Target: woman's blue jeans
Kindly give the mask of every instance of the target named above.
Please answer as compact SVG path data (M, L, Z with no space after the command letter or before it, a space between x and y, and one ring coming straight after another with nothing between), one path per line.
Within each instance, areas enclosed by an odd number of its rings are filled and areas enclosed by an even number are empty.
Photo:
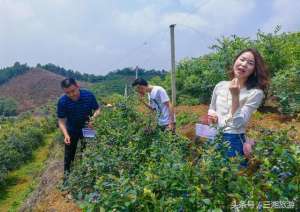
M243 149L243 145L246 141L245 134L239 134L223 133L223 139L224 141L228 141L230 146L227 152L227 157L234 157L238 154L243 156L244 154ZM244 163L243 161L241 164L242 167L247 167L247 162L246 159Z

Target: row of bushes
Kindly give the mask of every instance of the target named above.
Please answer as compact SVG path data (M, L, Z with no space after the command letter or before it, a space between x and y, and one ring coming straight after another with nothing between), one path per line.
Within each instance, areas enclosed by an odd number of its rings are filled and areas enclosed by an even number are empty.
M54 123L52 118L39 118L39 119L26 115L25 117L21 117L12 119L5 119L1 120L0 137L0 184L4 183L8 172L15 169L21 165L27 160L31 158L33 151L43 143L43 139L45 134L51 132L54 128Z
M97 139L87 140L88 144L81 160L77 160L64 188L70 191L83 208L89 211L101 211L101 209L112 211L205 211L212 209L216 211L229 210L233 203L252 201L257 204L267 201L290 201L296 204L299 192L300 172L300 153L299 148L293 140L289 138L287 131L273 132L263 129L255 150L254 157L251 161L251 169L245 170L240 168L240 163L244 158L229 159L224 156L228 145L224 144L219 136L212 142L192 142L183 137L169 133L163 133L157 129L154 116L139 113L136 110L134 101L127 100L120 103L114 108L103 109L101 116L96 122ZM254 171L253 167L259 170Z

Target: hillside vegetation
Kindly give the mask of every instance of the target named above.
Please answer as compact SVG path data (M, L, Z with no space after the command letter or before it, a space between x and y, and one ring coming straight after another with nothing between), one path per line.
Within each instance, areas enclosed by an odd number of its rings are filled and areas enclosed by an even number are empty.
M208 104L214 87L217 83L223 80L228 80L228 71L235 55L239 53L242 49L249 48L257 48L264 58L268 66L270 72L271 82L266 103L277 108L283 114L295 115L300 112L300 33L279 33L280 28L277 28L274 33L268 33L268 34L258 31L256 39L245 38L236 36L217 38L217 43L211 46L213 53L204 55L197 58L187 59L181 60L176 68L176 80L177 92L179 104L199 104L201 103ZM162 85L170 91L170 75L167 75L166 79L162 80L158 78L152 80L153 83Z

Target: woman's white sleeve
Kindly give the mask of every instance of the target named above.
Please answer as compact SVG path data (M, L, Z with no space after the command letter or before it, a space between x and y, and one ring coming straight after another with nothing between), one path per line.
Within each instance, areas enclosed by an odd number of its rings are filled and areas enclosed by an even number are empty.
M252 114L260 105L264 97L264 94L262 90L259 90L257 89L249 96L246 102L243 106L238 108L238 109L232 116L232 117L227 120L227 125L236 128L245 127L246 125L249 121Z
M216 92L218 85L219 84L217 84L214 89L213 92L212 96L211 101L208 112L208 115L213 115L213 116L217 115L216 110L216 101L217 95L216 97Z

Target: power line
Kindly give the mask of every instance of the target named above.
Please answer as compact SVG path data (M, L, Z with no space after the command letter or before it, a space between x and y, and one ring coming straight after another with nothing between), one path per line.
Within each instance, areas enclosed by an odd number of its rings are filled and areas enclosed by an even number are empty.
M139 52L143 47L148 46L149 46L156 36L160 36L161 34L166 32L165 30L161 30L161 31L157 33L157 32L152 34L149 38L143 41L142 44L139 45L131 50L127 51L124 55L126 55L127 56L123 56L122 59L118 60L114 60L119 62L118 63L118 64L122 64L123 63L130 58L135 54ZM110 67L113 65L108 66Z
M148 62L149 62L151 58L153 58L156 53L157 52L153 51L153 48L149 48L147 51L147 55L149 55L140 63L142 67L146 66ZM167 38L165 35L161 41L164 42ZM165 30L165 34L168 34L167 30L166 32Z
M168 32L167 30L162 30L154 33L146 39L140 44L139 45L123 54L124 55L120 60L116 59L115 61L118 61L118 66L122 66L121 64L127 61L139 52L144 48L146 47L148 48L146 50L148 55L150 51L150 55L144 59L142 63L140 63L141 68L142 67L146 65L145 64L149 62L150 60L155 54L151 48L152 42L155 38L162 35L163 33L163 40L167 39L166 38L165 34L169 33ZM206 35L208 34L204 32L202 32L198 29L192 26L184 24L176 24L176 26L183 27L191 30L195 33L199 35L201 35L201 39L199 39L199 42L204 42L203 38L203 34L205 33ZM137 64L132 65L135 66L139 64ZM111 67L112 67L112 65L108 66Z
M203 35L209 36L209 34L204 31L200 31L200 30L192 26L184 24L175 24L180 27L180 26L185 28L189 29L195 33L201 36L201 38L202 39L198 40L203 42L204 41L203 37L205 36ZM207 38L206 40L208 40Z

